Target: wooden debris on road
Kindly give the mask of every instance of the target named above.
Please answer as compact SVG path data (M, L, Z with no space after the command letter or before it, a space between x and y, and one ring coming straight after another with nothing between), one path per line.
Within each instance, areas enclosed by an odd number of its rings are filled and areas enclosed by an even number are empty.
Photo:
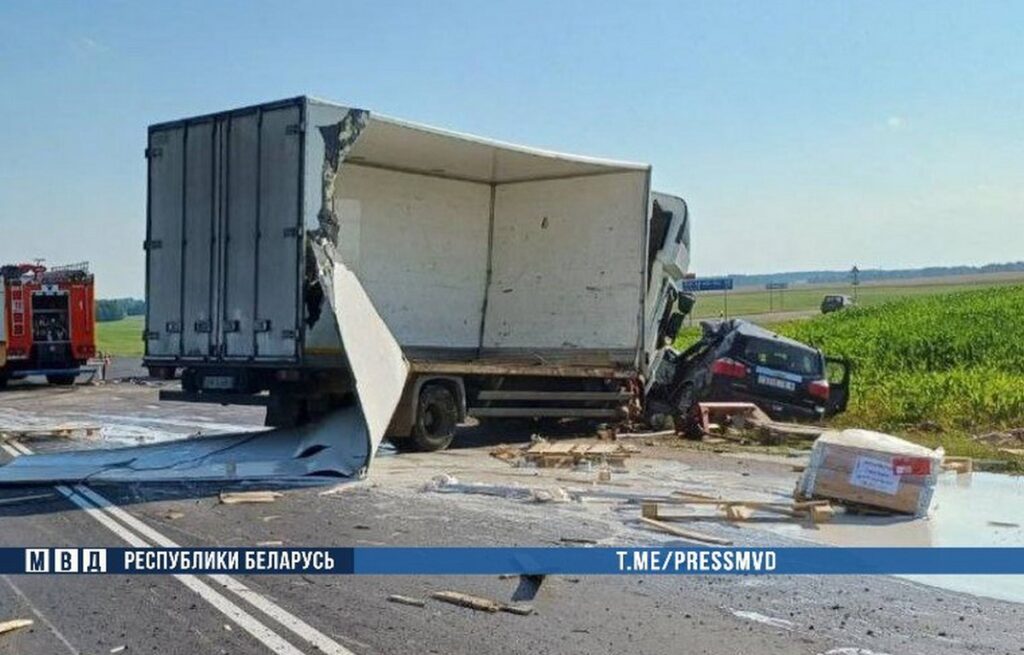
M405 596L396 594L392 594L387 597L387 601L391 602L416 607L424 607L426 603L424 600Z
M500 609L502 611L522 616L526 616L534 613L534 609L532 606L519 604L511 604L507 605L502 605Z
M714 498L683 492L676 492L680 497L671 499L667 504L676 505L686 505L711 506L721 510L724 514L720 517L698 514L666 517L660 514L659 503L655 501L642 502L641 515L651 519L671 520L711 520L724 517L728 521L745 521L753 519L756 512L764 512L796 519L810 518L814 524L831 520L835 513L828 500L793 501L783 502L740 500Z
M50 426L0 426L0 442L5 442L14 439L27 439L51 437L70 438L76 436L94 437L101 431L101 426L97 425L58 424Z
M241 492L220 492L219 497L220 503L229 505L249 503L272 503L284 495L280 492L274 491L245 491Z
M437 600L479 611L483 611L491 613L499 611L502 607L501 603L489 599L453 591L440 591L432 593L431 597Z
M584 463L595 465L599 464L620 468L624 467L626 458L638 451L635 448L616 443L600 443L560 442L552 443L542 439L532 442L527 448L519 448L507 445L501 445L489 451L491 456L506 462L513 463L521 461L542 468L572 468Z
M692 541L707 543L718 545L733 545L731 540L718 537L709 534L683 529L658 520L642 516L639 521L660 531Z
M33 625L34 621L30 619L15 619L0 623L0 635Z

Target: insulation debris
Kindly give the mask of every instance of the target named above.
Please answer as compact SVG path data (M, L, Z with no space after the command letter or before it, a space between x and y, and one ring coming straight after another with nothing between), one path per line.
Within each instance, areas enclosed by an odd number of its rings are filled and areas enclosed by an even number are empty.
M507 485L480 483L462 483L456 477L449 474L443 474L434 477L420 489L424 492L455 493L484 495L512 499L517 499L538 502L568 502L572 499L566 490L560 487L535 488L527 487L515 484Z
M927 515L937 477L942 468L943 449L932 450L890 435L858 429L851 429L840 432L827 432L815 441L808 465L797 485L797 497L809 499L819 498L917 516Z
M439 601L489 613L494 613L501 611L523 616L533 614L533 608L527 605L507 604L489 599L453 591L440 591L432 594L432 598Z

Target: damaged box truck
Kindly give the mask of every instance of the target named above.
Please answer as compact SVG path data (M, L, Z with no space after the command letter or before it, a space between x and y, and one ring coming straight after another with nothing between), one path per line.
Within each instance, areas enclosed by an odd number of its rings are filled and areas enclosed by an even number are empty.
M266 404L269 426L312 422L337 407L372 402L375 338L398 345L405 366L389 368L395 398L378 406L376 420L399 448L440 449L450 444L456 425L469 416L618 419L641 410L642 379L657 350L674 335L689 305L676 284L685 275L689 259L689 222L685 203L677 197L650 193L650 166L537 150L428 127L306 97L302 97L150 126L146 154L148 164L145 362L153 375L169 378L181 372L181 390L163 390L163 399L232 404ZM348 273L367 303L344 301L335 264ZM362 358L363 380L353 361Z

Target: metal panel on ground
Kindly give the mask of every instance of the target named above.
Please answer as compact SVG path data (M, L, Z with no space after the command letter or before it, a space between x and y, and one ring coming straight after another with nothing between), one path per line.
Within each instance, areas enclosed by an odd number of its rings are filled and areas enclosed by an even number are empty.
M221 322L221 331L223 335L223 352L226 358L248 358L254 356L254 309L256 294L256 239L258 215L259 163L259 113L252 113L231 117L228 129L226 168L225 175L227 181L224 218L225 234L223 269L223 316Z
M216 219L214 199L214 123L209 121L188 126L188 134L185 147L184 242L182 259L183 299L182 333L183 355L189 358L208 357L211 353L213 323L212 308L214 226Z
M183 159L185 130L183 126L150 132L147 152L149 175L147 258L147 301L146 354L150 357L178 357L181 349L181 250L183 210Z
M255 351L257 357L268 358L295 357L299 332L299 247L301 235L300 223L299 180L301 155L300 106L291 106L263 113L260 142L259 223L257 241Z

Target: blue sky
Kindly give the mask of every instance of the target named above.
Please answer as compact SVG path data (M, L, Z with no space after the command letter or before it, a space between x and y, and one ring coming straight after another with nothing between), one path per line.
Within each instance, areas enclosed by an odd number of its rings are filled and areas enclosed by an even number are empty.
M142 295L145 195L145 126L154 122L305 93L421 122L530 145L654 164L655 187L687 197L694 220L694 268L700 275L827 268L976 264L1024 259L1024 3L976 2L503 2L115 2L5 2L0 12L0 262L42 257L53 263L91 259L102 296Z

